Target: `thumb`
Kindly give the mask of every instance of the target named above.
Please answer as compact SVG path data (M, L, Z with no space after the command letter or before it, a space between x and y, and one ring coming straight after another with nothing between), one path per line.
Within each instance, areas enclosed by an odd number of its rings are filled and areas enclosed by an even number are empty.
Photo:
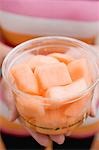
M90 115L91 117L95 117L96 115L98 105L99 99L99 84L98 84L95 89L94 92L94 93L91 105L90 111Z
M18 113L15 105L15 98L13 93L12 92L11 88L6 84L4 80L2 80L1 83L1 88L2 98L4 102L7 106L10 112L9 120L12 121L13 121L18 117Z

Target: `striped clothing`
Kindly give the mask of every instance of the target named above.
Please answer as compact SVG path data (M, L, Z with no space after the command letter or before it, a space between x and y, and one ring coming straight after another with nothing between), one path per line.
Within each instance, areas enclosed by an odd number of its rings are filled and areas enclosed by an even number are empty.
M69 0L71 1L65 0L0 0L1 6L1 14L0 18L2 33L4 37L9 44L15 45L32 38L35 37L49 35L60 35L73 37L84 40L90 43L94 42L99 33L99 1L79 0Z

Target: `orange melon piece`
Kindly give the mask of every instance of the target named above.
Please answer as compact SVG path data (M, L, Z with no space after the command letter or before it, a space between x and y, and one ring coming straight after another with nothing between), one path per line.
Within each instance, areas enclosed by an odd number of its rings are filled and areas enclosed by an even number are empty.
M54 64L44 65L36 67L35 71L34 72L35 76L37 77L39 82L41 86L44 90L50 87L54 86L63 85L70 84L72 81L68 72L67 66L63 63L58 63Z
M62 127L65 123L66 125L66 119L67 119L65 115L63 110L61 109L55 109L51 110L48 110L45 112L45 116L41 118L39 118L36 120L39 127L40 125L42 127L43 126L44 127L53 128L53 129L59 126Z
M26 92L32 94L39 94L39 89L38 85L37 80L31 69L30 69L28 65L24 64L19 64L15 65L11 70L11 73L19 90L24 91L22 92Z
M82 53L81 52L83 49L84 48L72 47L70 48L69 49L66 53L68 55L75 59L78 59L82 57Z
M38 98L37 97L28 95L29 96L25 95L27 96L17 96L16 99L16 104L18 111L22 117L25 117L27 121L28 120L29 122L29 120L34 118L35 117L43 116L45 113L43 102Z
M72 99L73 101L73 99L78 97L79 95L80 94L88 88L86 87L88 87L86 82L84 78L82 78L78 80L73 82L70 84L66 86L58 86L50 88L46 91L45 96L49 98L54 102L55 101L56 103L61 102L63 102L68 101Z
M72 121L74 119L75 121L75 117L76 119L78 115L78 117L85 114L84 113L85 111L86 113L90 105L92 96L91 93L88 93L82 97L77 101L74 102L70 104L68 104L68 106L65 111L66 112L64 112L66 116L71 117L72 117Z
M74 60L74 58L67 54L57 53L52 53L48 55L51 56L59 60L59 61L64 63L67 64Z
M68 66L68 70L70 74L71 78L73 81L77 80L82 77L84 77L88 84L92 83L91 82L91 77L90 76L92 75L89 74L90 68L89 68L87 60L83 58L79 59L78 59L71 62L66 66Z
M36 66L40 65L49 64L58 63L60 62L56 59L49 56L39 55L34 55L30 58L29 59L28 61L27 59L27 65L28 65L34 70Z

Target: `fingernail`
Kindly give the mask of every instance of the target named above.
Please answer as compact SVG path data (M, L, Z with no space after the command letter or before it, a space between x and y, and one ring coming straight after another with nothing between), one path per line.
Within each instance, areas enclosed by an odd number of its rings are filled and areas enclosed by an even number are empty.
M94 106L92 110L92 117L95 117L97 112L97 108Z
M16 119L15 113L14 115L13 113L10 109L9 114L8 120L11 121L15 121Z
M96 115L96 110L94 110L93 113L93 117L97 116Z
M12 114L11 110L9 110L9 114L8 119L10 121L12 121Z
M12 115L9 115L8 121L9 120L10 121L14 121L14 119Z
M60 145L64 143L65 139L65 136L61 136L59 139L58 144L60 144Z
M40 142L41 145L47 147L49 144L50 146L50 139L48 138L47 140L47 137L44 141L43 140L41 144Z

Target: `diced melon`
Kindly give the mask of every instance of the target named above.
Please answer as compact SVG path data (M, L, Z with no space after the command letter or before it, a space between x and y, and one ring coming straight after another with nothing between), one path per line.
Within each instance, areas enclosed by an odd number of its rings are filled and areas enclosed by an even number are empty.
M68 51L65 53L75 59L78 59L82 57L82 53L81 53L83 49L84 48L80 48L73 46L75 47L70 47Z
M60 127L66 124L66 119L67 119L65 115L63 110L61 109L54 109L52 110L46 110L45 112L45 116L41 118L39 118L36 120L38 125L38 126L42 126L50 128L54 128L53 129L59 126Z
M34 117L41 116L45 114L44 106L42 101L38 100L40 99L33 96L29 96L31 95L27 96L17 96L16 98L16 102L17 108L20 114L24 117L28 118L28 120Z
M39 94L39 89L36 77L35 76L29 66L25 64L19 64L15 65L11 70L11 73L19 90L24 91L22 92L26 92L32 94Z
M63 63L58 63L54 64L44 65L36 67L36 68L34 72L35 76L37 77L39 82L43 89L46 89L50 87L62 85L66 85L71 83L72 81L68 72L67 66Z
M27 65L29 65L32 69L33 70L34 70L36 66L47 64L59 63L60 62L56 59L49 56L39 55L33 55L33 57L32 57L27 61Z
M64 114L65 113L66 116L71 117L73 117L70 119L72 119L75 118L73 119L77 118L78 115L78 117L85 114L83 113L86 112L88 109L90 105L90 102L92 101L90 101L92 97L91 93L87 93L87 94L80 98L79 100L67 105L67 109L66 107Z
M73 83L70 84L66 86L58 86L50 88L46 91L45 96L50 98L52 101L56 101L58 104L58 102L62 102L63 100L63 102L68 101L71 99L73 99L79 97L79 93L80 94L88 88L86 87L88 87L86 82L84 78L82 78L78 80L73 82Z
M51 56L57 59L61 62L65 62L63 63L67 64L74 60L74 58L67 54L57 53L52 53L48 55Z
M80 59L78 59L71 62L66 66L68 66L68 70L70 74L72 80L74 81L79 79L80 78L85 78L85 79L89 85L91 82L91 74L88 72L90 72L90 68L89 68L87 60L83 58Z

